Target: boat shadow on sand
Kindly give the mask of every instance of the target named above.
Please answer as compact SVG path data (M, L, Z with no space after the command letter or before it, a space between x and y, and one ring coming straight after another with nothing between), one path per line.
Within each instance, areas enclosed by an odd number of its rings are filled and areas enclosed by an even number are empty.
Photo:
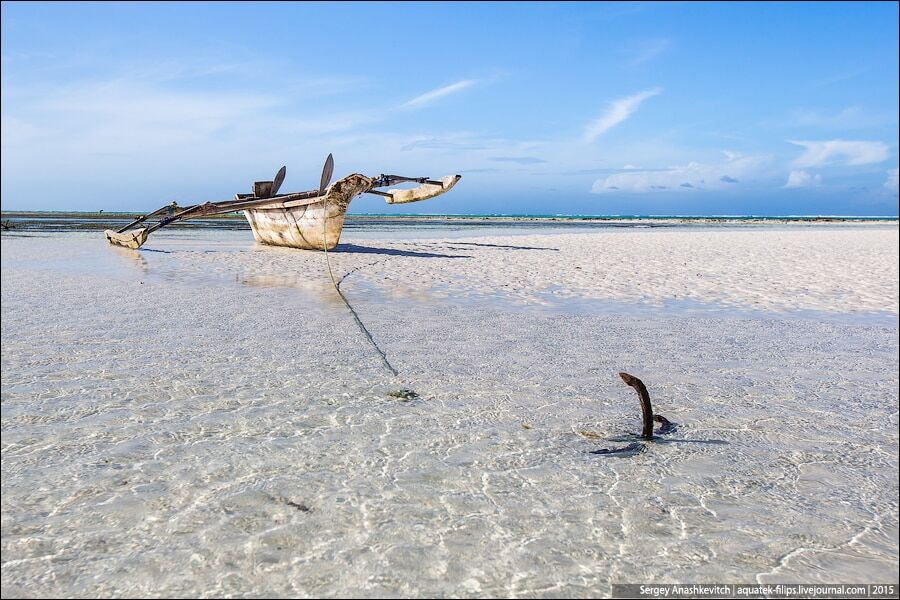
M355 253L360 254L374 254L392 256L403 256L423 258L472 258L472 255L452 254L442 254L438 253L377 247L360 246L355 244L340 244L327 252L340 254L342 253L351 254ZM137 252L144 252L172 254L178 251L143 247ZM202 250L201 253L231 252L229 250ZM199 252L196 250L189 250L186 252Z
M335 249L328 252L339 253L378 254L392 256L402 256L424 258L473 258L469 255L451 254L446 254L389 248L362 246L354 244L339 244Z
M496 248L504 249L527 250L559 251L559 248L532 246L506 245L485 243L467 242L450 242L451 247L454 245L459 245Z

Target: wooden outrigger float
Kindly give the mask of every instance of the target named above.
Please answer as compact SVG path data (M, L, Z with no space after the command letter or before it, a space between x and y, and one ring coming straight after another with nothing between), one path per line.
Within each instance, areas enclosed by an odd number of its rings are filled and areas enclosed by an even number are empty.
M286 167L281 167L273 181L259 181L254 183L252 194L236 194L234 200L209 202L180 208L173 203L141 217L117 231L105 230L109 243L135 249L144 244L151 233L165 226L179 221L243 211L257 241L266 244L316 250L329 250L334 248L339 240L348 206L355 197L365 192L384 197L388 204L400 204L425 200L447 193L458 181L461 175L451 175L438 180L421 177L415 178L383 174L373 178L357 174L348 175L329 186L333 171L333 157L329 154L324 166L318 190L295 193L277 194L286 173ZM378 189L409 182L418 183L418 187L411 189L390 189L384 192ZM136 227L154 219L157 223L142 227Z

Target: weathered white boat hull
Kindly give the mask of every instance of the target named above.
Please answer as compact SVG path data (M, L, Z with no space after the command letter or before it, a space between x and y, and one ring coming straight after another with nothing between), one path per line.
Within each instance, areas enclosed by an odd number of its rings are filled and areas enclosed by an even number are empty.
M245 210L244 214L250 224L255 239L260 243L306 249L333 249L338 243L342 229L346 212L351 200L371 187L373 179L357 174L352 174L336 182L327 189L324 196L307 200L273 204Z
M321 201L314 204L291 208L250 209L243 212L250 224L255 240L260 243L306 249L333 249L338 243L344 222L346 209L333 204L327 205Z

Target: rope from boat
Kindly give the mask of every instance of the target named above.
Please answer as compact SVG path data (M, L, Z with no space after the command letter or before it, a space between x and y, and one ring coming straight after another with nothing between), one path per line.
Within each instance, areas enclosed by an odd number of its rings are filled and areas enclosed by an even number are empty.
M349 310L354 318L359 328L378 353L384 366L394 377L399 375L398 371L392 366L385 355L359 317L357 313L343 293L340 289L339 282L335 279L328 254L327 245L327 192L323 198L323 248L327 269L334 288L337 293Z

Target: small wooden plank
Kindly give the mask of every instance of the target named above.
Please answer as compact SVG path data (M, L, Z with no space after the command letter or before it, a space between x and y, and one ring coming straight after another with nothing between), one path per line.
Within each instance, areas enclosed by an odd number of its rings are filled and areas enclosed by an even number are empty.
M253 190L256 197L261 199L265 198L272 197L273 181L258 181L253 183Z

